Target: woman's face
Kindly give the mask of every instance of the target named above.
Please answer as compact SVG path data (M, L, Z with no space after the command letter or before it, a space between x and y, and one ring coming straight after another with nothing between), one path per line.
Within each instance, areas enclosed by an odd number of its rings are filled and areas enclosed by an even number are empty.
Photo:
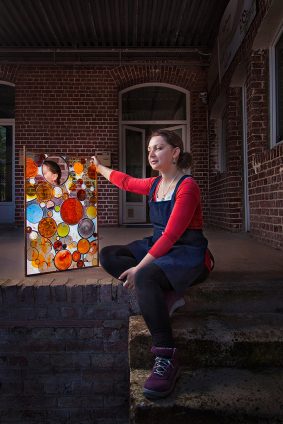
M54 185L57 183L58 174L57 173L53 173L49 168L48 165L43 164L42 166L42 170L44 178L50 183Z
M153 136L150 140L148 147L148 156L149 164L151 165L152 169L160 171L165 171L169 170L172 166L173 159L177 160L178 154L180 150L178 147L174 147L167 143L162 136Z

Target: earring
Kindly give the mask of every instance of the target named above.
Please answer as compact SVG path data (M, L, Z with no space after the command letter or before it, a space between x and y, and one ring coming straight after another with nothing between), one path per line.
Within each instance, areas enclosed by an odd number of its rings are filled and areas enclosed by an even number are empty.
M176 160L174 158L172 161L172 164L176 165L174 164L176 164Z

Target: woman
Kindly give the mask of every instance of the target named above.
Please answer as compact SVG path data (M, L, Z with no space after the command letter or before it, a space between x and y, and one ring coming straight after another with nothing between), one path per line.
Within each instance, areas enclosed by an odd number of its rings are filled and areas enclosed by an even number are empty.
M93 160L98 172L121 189L149 196L150 219L153 226L153 236L140 240L135 241L125 246L109 246L102 249L100 255L100 261L105 270L113 276L124 281L124 286L132 289L135 285L137 299L141 312L153 339L153 346L151 350L155 357L155 363L151 374L144 384L144 395L150 398L159 398L167 396L173 390L179 374L179 368L176 349L174 343L169 314L171 309L184 303L182 295L185 289L207 272L205 266L205 257L207 246L207 242L202 233L202 216L199 187L191 176L184 174L183 169L189 168L191 164L191 155L184 151L182 140L176 133L165 130L158 130L153 133L148 143L148 160L153 170L159 171L160 177L141 179L131 177L121 172L112 170L100 164L94 155Z

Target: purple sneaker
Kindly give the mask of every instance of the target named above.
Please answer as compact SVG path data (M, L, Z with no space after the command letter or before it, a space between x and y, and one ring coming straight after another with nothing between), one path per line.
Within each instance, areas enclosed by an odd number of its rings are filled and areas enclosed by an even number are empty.
M173 290L169 290L171 291L166 291L164 294L165 298L165 302L166 302L170 318L172 316L175 311L176 310L181 307L185 305L185 300L183 296L179 294L178 294Z
M176 355L176 348L152 347L151 352L156 356L155 361L151 374L146 381L144 385L143 393L145 397L152 399L157 399L165 397L169 395L173 391L178 377L180 373L180 369Z

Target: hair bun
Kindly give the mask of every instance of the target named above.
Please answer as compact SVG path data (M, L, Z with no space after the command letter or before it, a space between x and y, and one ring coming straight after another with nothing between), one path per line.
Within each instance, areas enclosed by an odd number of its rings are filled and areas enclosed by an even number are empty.
M190 167L192 163L192 155L188 152L180 152L179 158L178 161L178 167L182 169L186 169Z

